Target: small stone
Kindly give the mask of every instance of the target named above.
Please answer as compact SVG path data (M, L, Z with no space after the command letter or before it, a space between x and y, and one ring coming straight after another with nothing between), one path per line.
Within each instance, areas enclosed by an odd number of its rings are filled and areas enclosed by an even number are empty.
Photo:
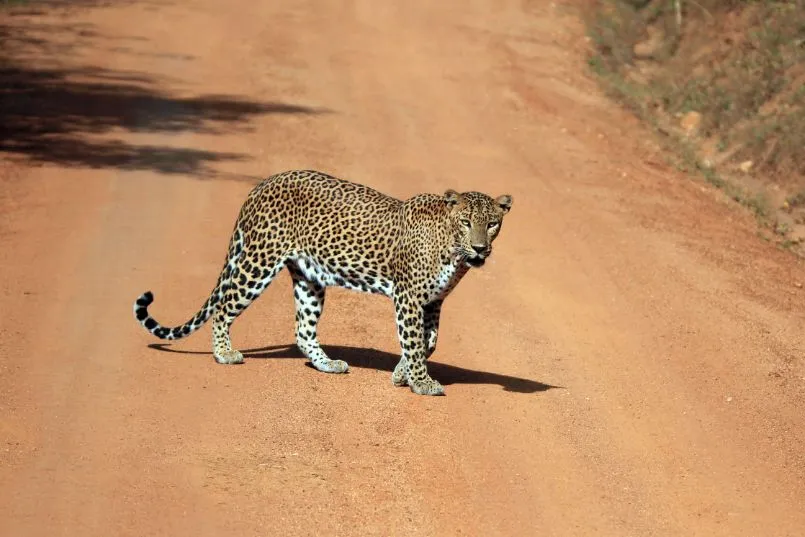
M680 125L685 132L686 136L692 136L698 133L699 128L701 124L702 117L700 113L695 111L690 111L683 115L680 121Z
M803 286L804 285L800 282L796 282L795 281L794 286L798 288L802 288Z
M654 42L650 41L646 41L635 44L633 50L634 55L639 58L651 58L656 51L657 48Z
M728 396L726 399L727 402L731 402L733 399L733 397L732 396Z
M661 50L665 37L665 33L660 28L649 26L647 29L648 37L647 39L634 45L633 50L634 56L640 59L651 59L656 57L658 52Z
M749 160L742 162L739 166L739 170L744 173L749 173L752 168L753 164L753 161Z

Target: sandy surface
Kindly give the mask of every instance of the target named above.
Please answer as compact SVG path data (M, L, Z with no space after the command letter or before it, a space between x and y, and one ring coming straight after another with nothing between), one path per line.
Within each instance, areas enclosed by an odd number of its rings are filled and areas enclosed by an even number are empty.
M2 15L3 27L19 29L13 51L20 67L52 78L20 74L38 90L11 103L16 141L0 165L0 336L0 534L9 536L278 535L796 536L805 532L805 351L802 263L759 239L752 218L711 190L670 170L638 124L606 99L586 74L583 29L571 6L546 2L337 2L151 1L34 10ZM291 281L284 273L233 326L234 343L248 356L244 366L217 366L210 355L210 330L163 349L131 318L131 301L148 288L157 296L151 312L167 325L186 321L214 285L238 208L257 178L291 168L316 168L403 197L451 188L513 194L515 204L488 264L465 279L447 302L431 374L447 386L447 398L420 397L390 385L390 374L399 354L390 300L339 290L330 291L320 334L331 355L352 364L349 376L326 375L311 369L294 349ZM59 132L47 138L35 125L50 125Z

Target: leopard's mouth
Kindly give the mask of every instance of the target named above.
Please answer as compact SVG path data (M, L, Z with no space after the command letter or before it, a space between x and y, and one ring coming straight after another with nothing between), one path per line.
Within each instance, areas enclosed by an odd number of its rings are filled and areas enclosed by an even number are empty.
M478 256L474 257L468 257L465 262L470 266L476 268L482 267L486 261L485 257Z

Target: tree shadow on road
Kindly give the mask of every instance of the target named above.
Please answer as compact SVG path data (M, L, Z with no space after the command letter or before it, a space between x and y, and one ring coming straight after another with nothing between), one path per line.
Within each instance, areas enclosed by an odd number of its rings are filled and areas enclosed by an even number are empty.
M430 374L444 385L459 384L498 384L506 391L521 393L532 393L541 392L560 387L529 379L483 371L478 371L428 360L428 369ZM393 371L400 358L398 355L379 350L344 346L333 346L323 345L325 352L334 359L343 359L352 367ZM278 345L253 349L243 350L244 357L248 359L272 359L305 358L295 345ZM147 346L158 351L185 354L211 355L213 353L201 351L188 351L171 348L170 344L155 343Z
M168 145L160 146L135 144L99 136L114 132L179 134L187 132L217 134L238 130L247 131L247 122L251 117L268 114L316 114L322 111L307 107L275 102L258 102L226 96L173 97L121 73L90 69L80 71L42 70L17 65L0 69L0 152L24 157L33 162L57 164L65 167L116 168L126 170L149 170L165 174L178 173L209 175L211 171L206 165L213 162L243 160L245 156L236 153L206 150Z
M37 12L12 12L22 16L0 24L0 155L42 164L54 164L66 167L111 168L126 170L146 170L166 174L215 175L209 165L216 162L245 160L247 156L237 153L182 146L187 140L178 135L186 133L219 134L250 131L253 118L266 115L317 115L327 110L283 102L262 102L236 96L218 95L181 96L164 89L167 81L144 72L113 70L95 66L66 64L86 50L102 55L108 52L137 55L155 53L135 49L138 38L100 34L90 24L55 21L37 16ZM103 7L109 3L83 0L72 5L68 2L44 2L46 7ZM130 134L163 135L144 139L150 143L133 143ZM176 56L172 61L185 62L195 58Z

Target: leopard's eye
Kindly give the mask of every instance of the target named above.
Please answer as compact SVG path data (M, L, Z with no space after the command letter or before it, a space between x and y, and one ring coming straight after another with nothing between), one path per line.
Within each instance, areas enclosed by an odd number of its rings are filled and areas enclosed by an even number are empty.
M491 230L499 225L499 222L496 222L492 221L494 222L489 222L487 225L487 229Z
M465 227L469 228L471 225L470 221L466 219L461 219L461 224Z

